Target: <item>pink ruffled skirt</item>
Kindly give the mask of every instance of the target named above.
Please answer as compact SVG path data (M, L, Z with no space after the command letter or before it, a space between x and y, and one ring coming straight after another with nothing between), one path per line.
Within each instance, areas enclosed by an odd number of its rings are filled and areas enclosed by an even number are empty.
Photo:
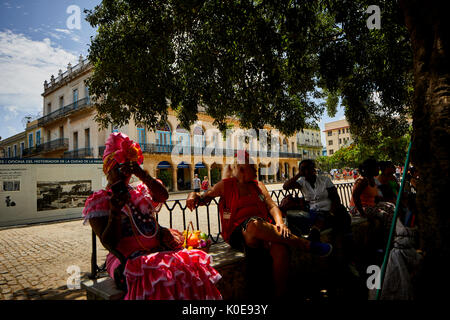
M176 251L165 251L137 257L128 261L124 273L127 280L128 291L124 299L127 300L219 300L223 298L215 285L221 278L220 274L211 266L211 256L200 250L188 250L185 249ZM109 274L113 276L114 270L120 263L117 258L110 254L107 256L107 269Z

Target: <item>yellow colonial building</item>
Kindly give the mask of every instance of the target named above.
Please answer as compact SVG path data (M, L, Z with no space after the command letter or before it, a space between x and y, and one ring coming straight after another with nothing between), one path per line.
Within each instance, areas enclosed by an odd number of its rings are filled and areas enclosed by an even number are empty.
M321 133L319 128L304 128L302 131L297 133L297 143L298 151L302 156L303 158L308 159L315 159L322 155Z
M324 130L326 141L326 147L327 155L330 156L334 154L338 150L342 147L350 145L353 141L350 130L350 127L347 121L345 119L341 120L325 123L325 130Z
M297 172L299 161L303 158L310 158L312 154L303 152L306 145L299 140L298 135L287 137L268 127L263 128L270 132L271 138L267 143L262 132L241 129L237 120L229 117L229 123L233 125L225 137L213 124L214 119L200 110L197 122L189 128L182 128L174 113L170 108L167 121L164 125L152 129L143 127L131 120L126 126L101 129L95 121L96 109L89 96L89 91L85 83L93 69L87 60L80 56L78 63L73 67L70 63L64 73L61 69L56 77L52 75L49 82L44 81L43 104L43 116L27 124L25 131L7 139L0 141L0 148L3 158L65 158L69 159L90 158L101 158L105 147L105 142L111 132L118 131L125 133L133 140L139 143L144 153L144 166L152 175L160 178L171 191L186 190L191 189L191 183L195 173L202 179L207 176L212 185L221 179L222 171L226 164L231 163L237 150L248 149L258 168L259 179L268 183L280 181L284 178L291 177ZM314 136L314 141L321 138Z

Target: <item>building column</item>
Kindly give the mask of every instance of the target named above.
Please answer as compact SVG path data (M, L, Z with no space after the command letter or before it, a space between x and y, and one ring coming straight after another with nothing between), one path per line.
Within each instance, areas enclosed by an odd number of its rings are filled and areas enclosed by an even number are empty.
M178 191L177 180L177 169L175 165L173 168L172 166L172 179L173 187L173 191Z
M70 151L74 150L73 135L72 133L72 138L69 133L71 132L71 125L70 120L68 117L66 123L66 127L65 129L63 124L63 138L67 137L68 139L68 150L66 151Z
M191 189L193 189L193 182L194 176L195 164L191 164L190 167L190 181Z
M265 172L263 176L264 176L264 183L268 183L268 177L269 165L264 166L265 170L264 170Z
M209 164L205 164L206 166L208 177L209 184L211 187L211 166Z
M283 174L286 175L285 170L285 163L283 162L278 162L280 172L279 177L280 177L280 181L283 181Z

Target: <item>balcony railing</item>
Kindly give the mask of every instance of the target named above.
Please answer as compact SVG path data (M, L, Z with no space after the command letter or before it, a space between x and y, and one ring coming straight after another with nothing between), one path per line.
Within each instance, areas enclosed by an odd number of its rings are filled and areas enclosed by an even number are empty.
M74 159L81 158L92 157L93 155L93 148L80 148L82 149L78 149L65 152L64 153L63 157L66 158Z
M24 149L23 152L23 157L27 157L38 154L43 152L47 152L54 151L60 149L64 149L68 148L68 138L59 138L61 139L56 139L33 147Z
M88 66L89 64L88 58L83 59L79 60L79 63L71 68L64 72L61 72L56 78L52 76L52 77L49 83L46 80L44 83L44 90L46 90L52 87L57 84L61 83L66 77L79 71L85 66Z
M85 97L85 98L78 100L75 102L71 104L65 106L46 115L38 119L38 126L42 126L50 122L63 117L75 110L79 110L85 107L90 105L91 102L89 97Z
M226 149L206 147L190 146L185 146L163 145L151 143L141 143L140 145L143 152L145 153L158 154L162 153L166 154L170 154L174 153L178 155L194 155L229 156L233 156L239 150L233 149ZM268 157L291 158L301 158L301 153L277 152L279 153L270 151L262 151L251 153L251 156Z

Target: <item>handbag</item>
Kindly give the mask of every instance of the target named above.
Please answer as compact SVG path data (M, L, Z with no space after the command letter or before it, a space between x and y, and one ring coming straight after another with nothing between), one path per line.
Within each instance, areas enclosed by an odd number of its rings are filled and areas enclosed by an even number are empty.
M286 215L288 210L296 210L309 211L308 208L307 204L304 198L302 197L295 196L291 194L290 194L283 198L279 206L279 208L281 211L284 218Z

